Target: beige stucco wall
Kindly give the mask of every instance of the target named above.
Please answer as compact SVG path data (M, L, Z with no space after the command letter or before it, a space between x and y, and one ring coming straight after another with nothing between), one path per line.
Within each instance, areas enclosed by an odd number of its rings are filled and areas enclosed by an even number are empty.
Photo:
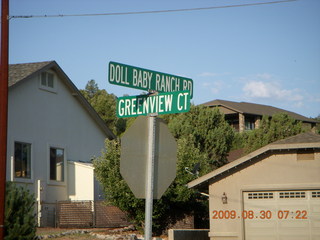
M19 83L9 89L8 130L7 178L8 181L13 180L28 186L31 191L35 193L38 199L37 181L41 180L43 188L42 201L55 203L58 200L68 200L68 172L65 168L64 182L49 181L49 147L58 147L64 149L65 159L64 166L67 166L67 160L78 161L89 161L92 156L99 156L104 146L104 141L106 137L104 133L62 81L55 74L56 84L56 92L50 92L40 89L39 78L35 77ZM28 142L32 144L32 153L31 160L32 175L31 179L17 179L13 178L12 161L14 154L14 141Z
M303 189L320 188L320 153L315 153L315 160L297 160L297 155L294 153L289 153L283 151L270 156L266 155L266 158L219 181L209 185L210 231L209 235L211 240L224 239L243 239L243 220L239 219L222 219L216 220L212 219L212 212L215 210L233 210L240 214L243 209L242 191L267 190L280 190ZM221 197L225 191L228 198L228 204L222 204Z

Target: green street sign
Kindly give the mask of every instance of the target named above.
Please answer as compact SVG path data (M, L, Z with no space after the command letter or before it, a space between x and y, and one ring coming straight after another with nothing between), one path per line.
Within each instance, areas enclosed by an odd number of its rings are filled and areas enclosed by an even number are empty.
M168 92L189 91L189 95L192 100L193 94L193 80L189 78L182 77L145 69L123 64L114 62L109 62L109 70L108 79L109 83L122 86L144 90L153 90L157 92Z
M141 115L147 115L151 114L156 113L160 115L164 114L177 113L188 112L190 109L190 96L188 91L179 91L181 92L163 93L159 93L156 95L143 95L124 97L119 97L117 100L117 116L120 118L131 117L135 117Z

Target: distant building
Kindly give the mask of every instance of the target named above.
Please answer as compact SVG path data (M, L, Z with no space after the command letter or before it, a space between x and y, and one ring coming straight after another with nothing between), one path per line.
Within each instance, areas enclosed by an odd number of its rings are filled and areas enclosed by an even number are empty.
M189 183L187 187L197 189L203 194L208 196L209 204L210 231L209 236L211 240L222 240L226 239L237 240L278 239L286 240L299 239L320 239L320 135L309 132L290 137L286 139L274 142L217 169Z
M90 161L92 157L99 156L104 148L104 142L106 138L113 139L115 136L55 61L21 64L14 64L9 66L8 122L7 181L12 181L25 186L35 195L37 202L37 213L39 226L54 226L55 207L57 201L66 200L94 200L99 198L99 192L95 191L94 169Z
M312 129L316 126L317 121L298 114L293 112L288 111L278 108L266 105L244 102L235 102L223 100L215 100L213 101L207 102L201 105L212 107L218 107L221 112L225 114L225 118L236 131L241 132L248 130L252 130L258 128L261 120L264 115L272 117L271 116L277 113L285 113L294 119L300 121L308 128Z

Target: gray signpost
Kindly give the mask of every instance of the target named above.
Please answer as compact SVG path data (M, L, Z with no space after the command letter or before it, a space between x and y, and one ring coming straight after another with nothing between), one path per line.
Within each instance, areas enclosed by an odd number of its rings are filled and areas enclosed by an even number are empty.
M186 112L190 110L190 100L193 94L193 81L190 79L176 76L118 63L109 62L109 83L134 88L155 92L156 94L149 95L118 98L117 105L117 117L132 117L139 116L133 124L125 133L121 139L121 151L120 172L134 194L138 198L145 198L145 240L152 240L152 223L153 199L159 199L174 179L176 175L176 156L177 148L175 140L169 131L165 123L156 117L159 114L164 114ZM148 115L149 117L141 116Z

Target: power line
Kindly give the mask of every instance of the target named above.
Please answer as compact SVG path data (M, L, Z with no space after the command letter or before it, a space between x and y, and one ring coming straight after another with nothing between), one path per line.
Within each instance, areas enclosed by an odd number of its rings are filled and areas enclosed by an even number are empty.
M214 6L208 7L192 8L180 9L158 10L143 11L129 12L123 12L107 13L85 14L68 14L46 15L25 15L13 16L9 16L9 19L18 18L47 18L68 17L79 17L100 16L107 16L128 15L132 15L147 14L166 13L181 12L194 11L209 10L227 8L244 7L261 5L274 4L289 2L297 1L299 0L280 0L278 1L265 2L257 3L242 4L234 5Z

